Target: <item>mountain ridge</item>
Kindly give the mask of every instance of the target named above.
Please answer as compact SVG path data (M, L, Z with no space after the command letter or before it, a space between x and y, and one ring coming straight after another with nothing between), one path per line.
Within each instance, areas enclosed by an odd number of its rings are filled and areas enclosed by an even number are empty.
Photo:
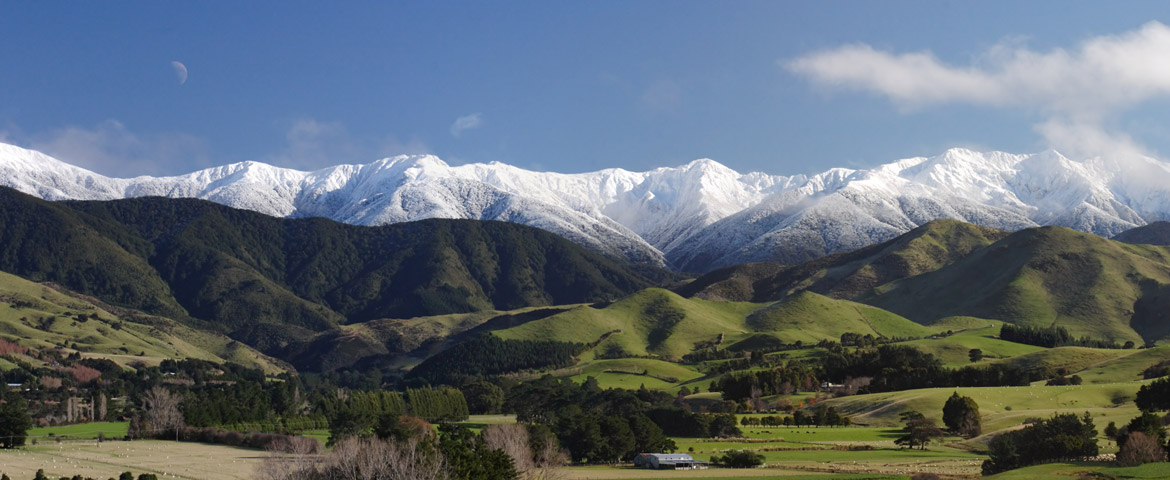
M1170 219L1170 165L1151 158L1093 158L1075 162L1052 150L1023 155L952 148L937 156L908 158L867 169L834 168L818 174L788 176L737 172L709 158L638 173L618 168L575 174L530 171L498 162L452 166L431 155L389 157L365 165L339 165L306 172L247 161L172 177L109 178L20 147L0 144L0 184L49 200L101 200L145 196L193 197L276 216L293 217L319 216L357 225L381 225L428 218L457 218L509 221L548 230L597 252L679 271L703 272L740 263L769 261L793 264L882 242L936 219L949 218L1006 231L1054 224L1108 237L1145 224Z
M349 225L322 218L284 219L201 200L154 197L107 201L49 202L0 186L0 270L36 281L50 281L115 305L165 316L230 335L267 353L277 353L284 345L345 324L379 319L604 301L653 285L646 269L636 270L623 263L589 251L550 232L517 224L468 220L431 219L377 227Z

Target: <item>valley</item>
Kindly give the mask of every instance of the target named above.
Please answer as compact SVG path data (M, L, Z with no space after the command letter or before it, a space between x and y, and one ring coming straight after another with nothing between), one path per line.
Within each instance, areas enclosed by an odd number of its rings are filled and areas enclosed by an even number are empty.
M796 265L749 263L690 278L593 253L538 230L496 222L430 220L387 227L352 227L320 219L279 219L194 200L152 198L98 202L46 202L9 190L3 192L2 265L18 274L0 274L0 375L30 392L29 409L42 425L27 452L29 465L64 459L67 466L98 473L94 445L65 432L88 425L77 421L138 419L144 392L161 385L183 396L187 427L174 435L242 443L202 447L234 456L250 431L306 435L323 460L339 454L332 440L343 431L381 431L375 419L412 417L482 430L495 423L529 425L559 439L573 465L561 470L565 478L752 478L762 471L717 469L662 477L606 465L624 456L581 441L605 441L615 427L604 418L624 411L655 444L704 459L739 450L757 453L769 474L815 478L903 478L923 471L953 478L979 477L993 440L1060 413L1091 417L1099 453L1119 452L1106 425L1124 426L1141 413L1134 402L1170 368L1163 290L1170 284L1170 251L1165 246L1122 243L1056 226L1005 232L952 220L935 220L885 242ZM952 394L977 403L982 427L976 436L947 433L921 449L902 446L907 411L937 419ZM129 436L156 440L111 443L134 459L140 449L173 448L161 437L131 426ZM139 462L118 460L111 467L173 473ZM262 468L267 454L240 454L250 468ZM570 441L599 421L601 437ZM216 410L218 402L236 402L241 410ZM75 454L52 454L55 441ZM454 410L425 410L432 402ZM1081 467L1110 472L1104 463Z
M116 3L0 2L0 338L0 480L866 480L1170 480L1170 162L1165 99L1170 98L1170 17L1157 2L708 1L568 2L167 2L128 0Z

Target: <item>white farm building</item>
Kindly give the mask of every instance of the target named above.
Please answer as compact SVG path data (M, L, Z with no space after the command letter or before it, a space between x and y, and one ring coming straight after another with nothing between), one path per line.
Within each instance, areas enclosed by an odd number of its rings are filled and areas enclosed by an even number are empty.
M671 469L676 470L705 469L709 466L708 462L696 460L689 454L644 453L637 455L634 459L634 466L637 467L653 469Z

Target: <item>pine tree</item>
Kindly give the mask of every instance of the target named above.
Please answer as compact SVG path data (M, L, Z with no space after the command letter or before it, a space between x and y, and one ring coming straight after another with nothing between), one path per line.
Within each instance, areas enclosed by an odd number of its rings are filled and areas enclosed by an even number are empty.
M0 448L8 449L24 445L27 437L27 432L32 426L31 418L25 400L19 395L10 394L3 397L4 403L0 405Z

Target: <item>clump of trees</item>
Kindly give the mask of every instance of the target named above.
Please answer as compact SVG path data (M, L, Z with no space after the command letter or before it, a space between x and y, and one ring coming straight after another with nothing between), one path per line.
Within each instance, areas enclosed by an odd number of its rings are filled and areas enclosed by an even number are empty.
M1165 378L1140 387L1135 402L1142 411L1141 415L1132 419L1126 426L1118 429L1111 423L1105 434L1114 438L1119 447L1117 462L1123 466L1133 466L1145 463L1166 461L1170 444L1166 444L1167 435L1163 418L1154 412L1170 410L1170 378Z
M711 390L722 392L722 398L726 400L741 401L754 397L784 394L789 394L798 389L810 390L812 386L819 383L815 370L798 361L790 361L787 365L759 371L741 371L733 372L723 376L712 383Z
M571 365L578 354L586 348L587 344L552 341L518 340L505 340L490 334L484 334L454 346L426 360L411 370L407 380L426 382L434 384L451 384L463 376L488 376L525 370L554 369Z
M1050 348L1064 346L1076 346L1094 348L1106 348L1110 349L1133 348L1132 342L1122 345L1112 341L1093 339L1087 336L1074 337L1064 327L1056 326L1044 328L1029 326L1018 326L1004 323L1000 332L1000 338L1007 341Z
M1138 408L1144 411L1163 411L1170 410L1170 378L1164 378L1150 383L1141 387L1138 392L1135 401Z
M408 389L404 394L391 391L374 391L334 392L330 395L323 395L318 402L318 411L327 418L331 434L329 444L332 445L344 437L355 435L369 435L381 418L408 414L428 421L441 422L458 421L466 419L470 413L462 391L454 388L445 386L437 388Z
M560 478L560 469L567 461L567 455L559 448L555 437L544 427L518 424L490 425L479 435L462 425L442 424L436 431L429 423L413 417L395 417L382 422L374 434L352 435L339 439L332 451L316 459L304 452L291 456L274 456L265 461L254 476L261 480L347 480L352 478L437 480L454 479L513 479L536 480Z
M732 468L751 468L763 465L765 459L764 455L748 450L735 450L726 452L724 455L713 455L710 460L712 464Z
M848 426L852 424L852 419L848 416L840 414L835 408L823 405L818 405L809 412L798 410L791 416L781 416L743 417L739 423L744 426L828 426Z
M1048 461L1096 456L1099 452L1096 438L1097 432L1090 415L1086 412L1083 416L1079 417L1074 414L1057 414L1050 418L1037 422L1022 429L998 435L989 444L990 459L984 461L982 466L983 474L987 475Z
M1144 379L1152 379L1166 376L1170 376L1170 360L1163 360L1144 369L1142 373Z
M937 426L935 420L926 417L918 411L907 411L899 415L904 423L904 435L895 440L895 444L907 446L912 449L916 446L924 451L927 444L934 440L944 438L945 432Z
M981 435L981 418L978 405L972 398L959 395L957 391L945 402L943 409L943 422L949 431L961 436L969 438Z
M1046 382L1046 386L1057 386L1076 385L1080 385L1083 383L1083 379L1077 375L1067 376L1061 375L1051 379Z

